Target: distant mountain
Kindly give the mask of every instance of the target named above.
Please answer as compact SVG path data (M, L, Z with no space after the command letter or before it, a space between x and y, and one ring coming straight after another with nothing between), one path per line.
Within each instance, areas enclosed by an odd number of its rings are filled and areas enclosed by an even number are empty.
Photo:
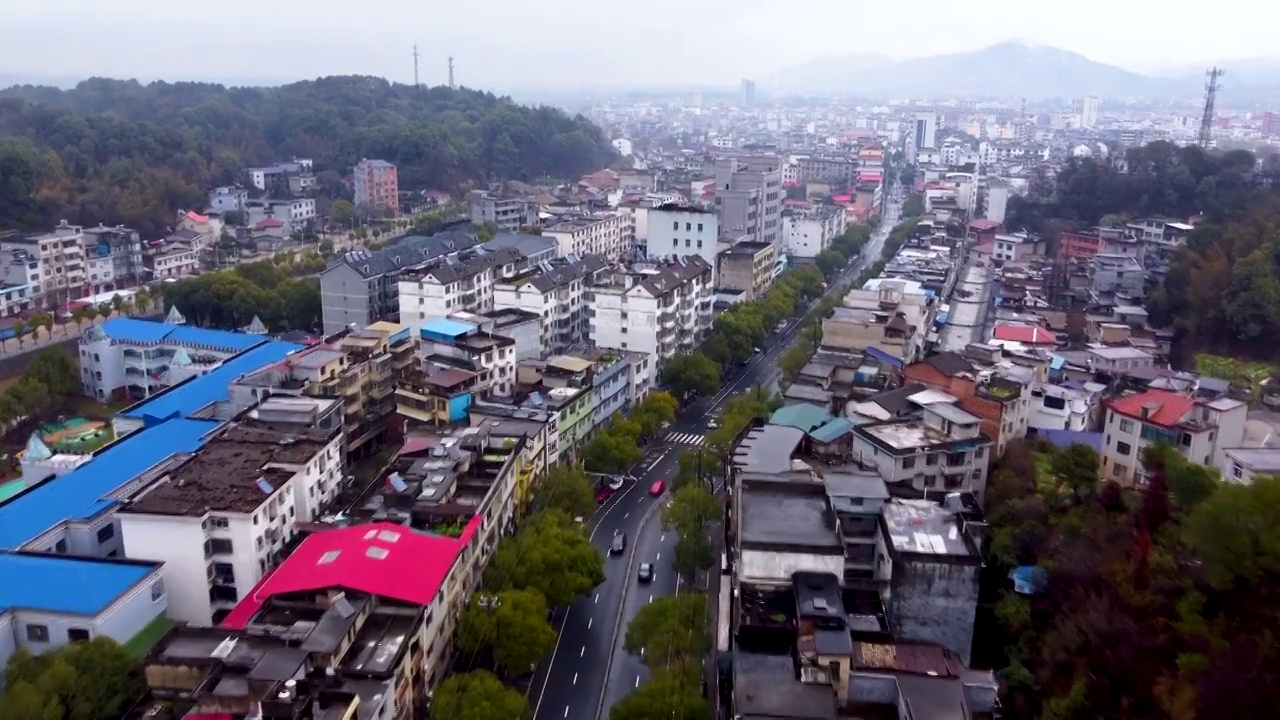
M869 62L866 56L835 58L789 69L781 73L781 88L792 93L816 92L857 94L880 97L908 97L1073 98L1091 94L1114 98L1142 96L1156 97L1195 94L1197 86L1178 79L1155 78L1089 59L1077 53L1057 48L1010 41L973 51L894 61Z

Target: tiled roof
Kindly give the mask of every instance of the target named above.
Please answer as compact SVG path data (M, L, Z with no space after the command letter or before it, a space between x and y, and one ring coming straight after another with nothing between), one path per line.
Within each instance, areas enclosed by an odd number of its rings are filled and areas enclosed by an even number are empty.
M1055 334L1042 327L1030 325L1019 325L997 324L994 330L993 338L997 340L1023 343L1028 344L1057 344L1058 340Z
M222 623L225 628L240 628L246 626L267 599L275 595L334 588L342 588L422 606L428 606L438 593L459 554L479 526L481 515L475 515L458 539L425 534L391 523L371 523L320 532L308 536L294 553L250 591Z
M1122 415L1160 426L1169 427L1176 425L1193 406L1195 401L1190 397L1172 392L1160 390L1151 390L1110 400L1108 406L1115 412ZM1143 410L1146 409L1147 417L1143 418Z
M355 251L346 254L335 264L346 264L362 276L368 278L394 272L404 268L419 265L444 255L473 247L480 242L475 236L459 231L447 231L431 236L411 236L375 252Z

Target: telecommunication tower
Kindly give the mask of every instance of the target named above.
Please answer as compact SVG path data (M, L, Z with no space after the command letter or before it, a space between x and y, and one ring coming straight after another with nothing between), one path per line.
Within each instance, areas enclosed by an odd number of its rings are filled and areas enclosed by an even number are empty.
M450 89L456 89L454 74L454 58L451 56L448 57L448 84Z
M1225 75L1225 71L1215 66L1206 72L1208 79L1205 88L1205 97L1203 113L1198 138L1198 145L1202 148L1208 148L1211 142L1212 130L1214 118L1216 95L1221 88L1217 80Z
M419 53L417 44L415 43L413 47L414 80L415 89L420 87L419 74Z

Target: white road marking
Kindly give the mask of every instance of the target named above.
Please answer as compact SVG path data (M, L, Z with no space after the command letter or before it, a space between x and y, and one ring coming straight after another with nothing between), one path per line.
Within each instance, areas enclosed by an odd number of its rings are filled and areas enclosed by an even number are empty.
M624 519L630 518L629 517L629 512L624 514ZM641 501L643 500L642 498Z
M589 618L588 623L587 629L590 630L592 626L593 620L593 618Z
M584 657L585 651L585 645L581 648L580 653L580 658L583 657Z
M594 603L598 604L599 598L599 593L596 593L594 599Z
M639 675L637 675L635 682L635 687L638 688L641 679Z
M666 536L664 532L660 537L660 542L665 542L665 538Z
M569 710L570 708L567 704L564 713L564 717L567 718L568 716Z
M578 673L575 673L573 677L572 684L576 685L578 678Z
M656 554L656 560L660 560L661 558L661 554L660 552Z
M651 594L648 601L650 603L652 603L654 599L654 596Z

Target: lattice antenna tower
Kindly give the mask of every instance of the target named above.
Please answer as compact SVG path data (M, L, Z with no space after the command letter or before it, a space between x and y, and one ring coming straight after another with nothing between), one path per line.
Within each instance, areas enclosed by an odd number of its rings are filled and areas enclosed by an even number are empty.
M415 88L420 88L419 67L419 51L416 42L413 47L413 52L412 54L413 58L414 84Z
M1206 149L1210 146L1215 109L1216 96L1221 87L1218 81L1226 71L1215 66L1206 72L1208 79L1205 88L1205 96L1203 113L1198 138L1198 145Z

